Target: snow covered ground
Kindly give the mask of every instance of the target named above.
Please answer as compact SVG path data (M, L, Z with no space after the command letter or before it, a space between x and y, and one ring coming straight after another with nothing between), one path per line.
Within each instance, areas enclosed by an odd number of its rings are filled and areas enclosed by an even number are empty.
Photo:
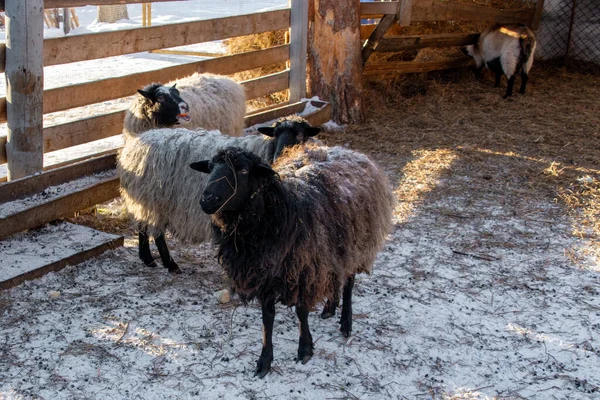
M308 317L315 343L315 356L305 365L294 363L298 337L296 316L293 310L278 306L274 333L275 357L273 372L261 381L252 374L261 346L261 319L258 305L243 306L235 300L221 305L214 294L227 286L211 245L183 246L172 242L173 254L185 273L173 277L162 268L148 269L138 260L135 240L129 236L124 247L93 260L0 293L0 398L92 399L175 399L190 398L257 399L261 398L336 399L587 399L600 398L600 273L592 260L575 260L569 255L588 244L568 234L571 222L556 204L529 200L498 206L497 194L484 194L459 188L475 184L459 175L436 180L431 194L404 220L400 220L376 262L372 276L360 276L355 287L353 335L347 340L339 333L338 317L323 321L316 312ZM434 192L450 190L451 196L437 196Z
M184 274L174 277L161 268L148 269L139 261L134 233L127 234L125 246L82 264L0 292L0 399L217 399L501 399L600 399L600 268L596 259L581 257L590 242L571 233L575 224L552 198L532 198L509 193L508 186L494 187L494 175L487 181L459 171L455 154L449 154L445 171L426 183L410 178L411 165L396 157L395 165L387 164L395 189L408 188L419 193L419 202L401 202L406 218L400 219L376 262L372 276L359 276L355 287L353 336L343 339L336 318L323 320L314 312L309 317L316 353L305 366L294 362L298 338L296 313L279 305L276 312L273 372L262 380L252 377L261 346L260 308L255 304L245 307L235 299L221 305L214 294L228 285L210 245L188 246L169 241ZM110 60L46 68L46 84L53 88L91 78L93 72L120 73L119 65L132 69L185 61L179 57L143 53ZM194 10L222 17L225 9L233 14L286 5L287 1L193 1L173 11L160 12L153 4L153 17L170 22L189 17ZM52 124L81 114L102 113L113 105L101 104L53 118ZM89 14L77 10L86 30L106 29L91 23L96 9L87 7ZM140 5L129 7L130 18L139 26ZM502 167L491 170L502 177ZM159 6L170 7L180 3L164 3ZM428 169L418 163L412 169Z

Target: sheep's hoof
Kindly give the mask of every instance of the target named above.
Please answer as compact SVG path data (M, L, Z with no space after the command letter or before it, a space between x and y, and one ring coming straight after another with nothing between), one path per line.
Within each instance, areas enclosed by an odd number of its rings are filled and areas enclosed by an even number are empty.
M263 378L267 375L271 368L271 364L273 357L271 356L260 356L257 362L257 365L254 376L257 376L262 379Z
M168 269L169 273L176 274L182 274L182 270L179 268L177 264L174 264L174 266L169 266Z
M350 336L352 329L352 321L350 320L342 320L340 330L344 337L346 338L350 337Z
M322 319L327 319L332 317L335 316L337 305L332 302L329 300L327 300L322 311L321 316Z
M153 268L157 267L157 265L156 260L152 259L153 260L143 260L144 264L148 267Z
M309 345L299 346L298 353L298 355L295 361L298 362L302 361L302 364L305 364L312 358L313 354L313 345L311 344L307 344Z

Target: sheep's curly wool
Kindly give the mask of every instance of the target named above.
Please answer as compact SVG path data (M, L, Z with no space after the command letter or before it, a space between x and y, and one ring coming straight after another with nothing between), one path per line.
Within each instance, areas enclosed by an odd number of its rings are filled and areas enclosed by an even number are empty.
M231 146L238 146L258 155L262 160L272 160L274 151L274 139L258 135L252 135L244 137L232 137L224 135L217 131L196 130L192 131L181 128L166 128L148 131L138 135L129 137L118 156L117 170L121 185L121 195L128 213L139 226L153 236L168 231L181 240L190 243L198 243L210 240L212 234L210 217L203 212L198 201L206 185L207 177L192 170L188 164L200 160L209 159L221 149Z
M222 211L213 215L213 225L219 245L219 259L231 279L233 288L245 302L257 298L262 301L272 298L290 306L299 304L311 310L326 298L332 299L335 293L350 276L362 272L370 273L374 260L392 226L393 196L385 174L365 155L339 147L331 148L313 145L299 145L285 151L272 168L280 174L267 177L251 177L250 197L241 211ZM228 149L218 154L213 162L232 160L241 154L240 149Z
M242 86L234 80L225 76L205 73L196 73L188 77L165 84L164 86L171 86L175 83L181 97L190 107L189 115L192 120L184 127L191 130L199 129L218 130L230 136L242 136L246 111L245 98L245 92ZM137 94L126 112L124 122L124 133L131 135L135 135L145 131L158 128L151 117L152 112L156 105L152 105L142 95ZM156 83L153 87L159 87L164 85Z

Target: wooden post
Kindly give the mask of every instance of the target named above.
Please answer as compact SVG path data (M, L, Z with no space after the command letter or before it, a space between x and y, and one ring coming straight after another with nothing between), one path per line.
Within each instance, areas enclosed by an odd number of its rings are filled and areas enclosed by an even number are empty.
M317 95L322 100L330 103L332 118L335 122L344 124L362 122L364 118L362 99L363 90L360 27L360 2L356 0L310 0L309 19L308 59L309 71L309 96Z
M290 103L295 103L306 97L306 66L307 44L308 16L308 4L306 0L290 0L291 11L290 18L290 81L289 86L290 94L289 99Z
M537 0L536 6L535 8L533 17L531 23L531 29L535 31L539 28L539 26L541 19L544 7L544 0Z
M70 31L70 21L69 8L63 8L63 30L65 35L69 33Z
M401 0L399 6L397 15L398 21L398 25L403 26L410 26L411 22L412 12L412 0Z
M43 39L44 14L43 0L6 0L7 37L6 44L6 77L7 142L6 146L8 163L8 180L18 179L42 171L43 163Z
M385 14L371 34L368 39L365 43L361 51L361 57L363 65L365 64L372 53L374 52L383 36L394 23L397 19L397 16L394 14Z

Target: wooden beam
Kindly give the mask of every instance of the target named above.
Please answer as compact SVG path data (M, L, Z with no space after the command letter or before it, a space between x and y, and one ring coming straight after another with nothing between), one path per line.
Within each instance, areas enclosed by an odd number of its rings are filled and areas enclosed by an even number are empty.
M248 127L261 123L267 122L275 119L293 114L299 113L304 110L307 101L302 101L287 105L286 105L269 110L263 111L249 115L244 118L245 126Z
M119 177L113 177L106 179L84 189L69 193L38 206L35 206L0 219L0 239L4 238L15 233L23 231L37 227L47 222L61 218L72 216L74 212L91 207L97 204L111 200L120 195L119 188Z
M43 61L42 57L43 35L43 0L7 0L6 5L6 79L7 93L4 103L0 105L7 121L7 137L6 150L8 162L8 180L17 179L41 171L43 167L43 141L42 134L43 118L42 114L43 94Z
M531 29L535 31L539 28L539 26L542 16L544 8L544 0L537 0L536 6L534 10L534 11L530 25Z
M94 5L98 6L103 5L131 4L147 3L152 2L159 2L182 1L189 1L187 0L44 0L44 7L47 9L69 7L81 7L89 5ZM5 0L0 0L0 11L5 10Z
M289 84L290 92L289 98L290 102L295 103L306 97L306 71L308 20L308 3L304 0L291 0L290 31L290 80Z
M62 162L48 165L43 168L43 171L49 171L77 163L95 158L113 154L116 155L120 147L116 147L111 149L110 149L91 154L89 154L72 159ZM2 176L0 179L0 183L4 183L7 182L6 176Z
M473 59L469 57L448 60L444 60L420 62L411 61L407 62L380 62L368 63L365 68L364 73L366 75L393 74L410 73L419 73L432 71L466 67L475 65Z
M285 61L289 58L289 45L282 45L271 48L244 53L186 64L113 78L109 78L92 82L78 84L48 90L44 92L44 113L49 113L129 96L135 94L137 89L153 82L160 82L164 83L191 75L196 72L209 72L221 74L231 74L249 69L253 69ZM6 114L1 104L7 100L0 97L0 122L6 121Z
M110 113L83 119L68 123L56 125L50 127L44 128L44 153L58 150L114 136L122 133L125 110Z
M397 19L395 12L394 14L386 14L381 20L364 45L361 53L363 65L365 64L370 56L376 49L378 45L380 40Z
M7 161L6 148L7 136L5 135L0 135L0 164L6 163Z
M474 44L477 40L478 34L466 34L461 33L457 34L444 34L422 35L400 36L384 36L375 50L378 52L398 52L431 47L438 48L442 47L463 46Z
M289 70L284 71L249 80L240 83L245 89L247 100L252 99L281 91L287 89L289 84Z
M63 149L69 147L74 146L109 137L122 133L125 110L110 113L47 127L43 129L44 153ZM6 163L7 159L5 150L6 136L0 136L0 164Z
M60 260L46 265L40 268L35 269L9 279L0 282L0 290L2 290L14 287L28 280L31 280L39 278L50 272L56 272L70 265L75 265L98 256L108 250L114 249L124 245L124 236L119 236L115 238L88 249L64 258Z
M410 26L412 17L412 0L401 0L397 15L398 21L398 25L403 26Z
M392 1L388 2L360 2L360 16L380 16L388 14L396 15L398 10L399 2L397 1Z
M502 10L474 4L453 1L431 0L413 0L411 22L450 21L492 21L506 23L513 23L518 22L529 24L534 13L533 9L515 10ZM377 17L386 14L396 14L399 1L387 2L361 3L360 12L362 16Z
M10 202L36 193L40 193L48 187L57 185L89 175L109 169L115 168L116 164L116 153L95 158L27 177L12 181L0 184L0 203Z
M205 42L275 30L288 28L290 21L290 9L285 9L261 13L174 24L71 36L44 40L44 65L47 66L108 57Z

